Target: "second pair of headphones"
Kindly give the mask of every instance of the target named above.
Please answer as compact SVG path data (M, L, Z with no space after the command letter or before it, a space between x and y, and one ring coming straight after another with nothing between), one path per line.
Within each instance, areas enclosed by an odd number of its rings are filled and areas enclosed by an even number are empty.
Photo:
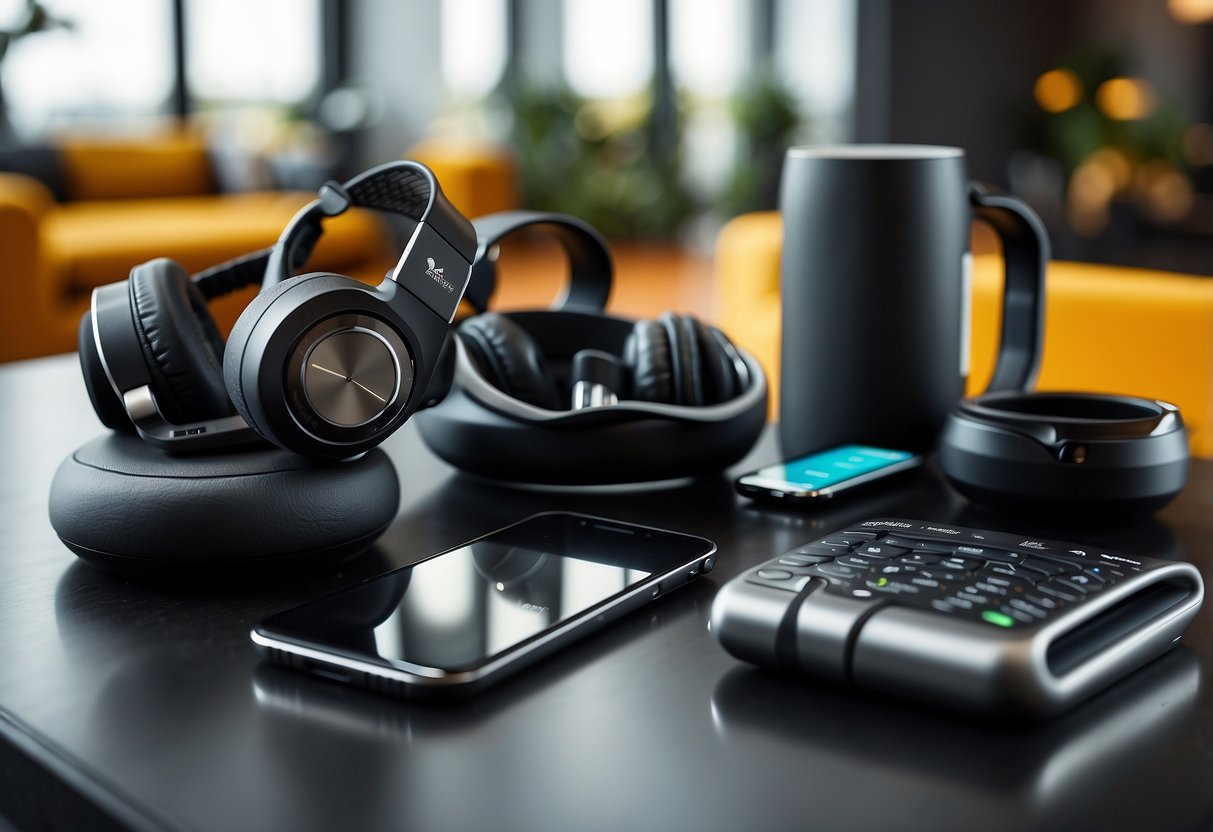
M459 326L452 388L444 400L416 417L421 436L435 453L466 472L494 479L536 484L599 485L683 478L719 471L740 460L756 441L767 419L767 386L762 367L718 329L689 316L666 313L656 320L632 320L604 314L612 283L612 260L606 241L589 224L565 215L513 210L476 219L478 250L466 300L478 313ZM561 245L569 260L569 283L550 310L485 312L496 285L497 251L502 240L531 229L552 235Z
M292 219L274 246L214 267L192 278L175 262L161 258L134 268L128 280L97 288L79 330L80 359L88 393L100 421L114 430L136 430L144 440L170 450L196 450L245 443L262 437L288 450L316 458L345 459L373 448L429 400L454 315L465 290L477 246L473 225L447 201L430 169L414 161L399 161L372 168L341 185L331 182ZM372 287L345 275L317 272L296 276L323 232L323 222L357 205L407 217L416 224L399 263L379 286ZM225 346L205 301L258 282L263 289L242 312Z

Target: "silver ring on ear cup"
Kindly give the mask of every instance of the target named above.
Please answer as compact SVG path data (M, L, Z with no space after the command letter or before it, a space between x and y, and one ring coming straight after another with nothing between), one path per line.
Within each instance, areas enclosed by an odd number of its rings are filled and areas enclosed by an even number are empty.
M447 328L445 323L417 304L393 302L406 293L389 280L376 289L342 275L315 273L281 282L248 308L231 335L225 359L225 375L230 395L248 422L264 437L288 450L319 457L348 458L376 446L418 407L416 379L427 378L436 362Z
M405 406L413 387L414 367L407 347L397 332L382 321L365 314L349 314L330 317L317 323L300 338L287 364L286 379L296 381L309 408L303 413L295 413L297 420L319 417L309 431L338 435L346 429L372 427L377 420L389 420ZM298 396L291 391L287 398L293 402Z

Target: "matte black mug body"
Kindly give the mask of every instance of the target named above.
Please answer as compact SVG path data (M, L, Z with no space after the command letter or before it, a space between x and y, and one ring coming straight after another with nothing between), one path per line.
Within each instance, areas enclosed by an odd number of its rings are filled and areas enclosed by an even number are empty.
M963 151L959 148L905 145L856 145L835 147L795 147L788 150L782 176L780 203L784 231L781 266L782 324L780 439L786 458L852 441L921 452L933 448L947 415L962 396L968 371L969 283L969 235L974 206L1005 236L1026 238L1016 258L1008 245L1008 278L1015 259L1031 274L1024 309L1012 310L1009 292L1000 360L1015 352L1012 386L1027 387L1035 375L1042 321L1040 298L1047 244L1038 220L1026 223L1013 197L984 197L968 185ZM1007 342L1008 335L1022 343L1020 352Z

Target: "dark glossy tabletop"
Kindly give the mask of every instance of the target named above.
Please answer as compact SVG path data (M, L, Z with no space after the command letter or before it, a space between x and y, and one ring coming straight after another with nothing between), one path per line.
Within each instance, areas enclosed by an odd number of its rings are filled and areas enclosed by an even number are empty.
M1213 824L1213 634L1206 609L1177 650L1053 723L1029 729L979 723L776 677L744 666L722 651L705 627L717 587L744 568L814 536L874 515L899 516L1024 532L1026 521L975 513L929 470L886 490L810 514L760 509L734 495L726 476L669 490L605 494L517 491L471 482L435 459L408 426L386 444L403 484L399 517L370 553L333 571L256 584L234 580L211 585L143 584L112 577L80 562L57 540L46 515L49 484L60 459L101 431L86 400L73 356L0 366L0 815L59 828L106 828L106 824L212 830L401 829L506 830L1006 829L1189 830ZM719 543L719 568L707 577L590 636L471 701L438 706L400 702L263 665L249 645L247 632L261 617L548 508L576 510L704 535ZM1032 533L1195 562L1208 580L1213 573L1213 463L1199 462L1184 493L1152 521L1120 528L1031 529ZM770 434L738 470L776 458Z

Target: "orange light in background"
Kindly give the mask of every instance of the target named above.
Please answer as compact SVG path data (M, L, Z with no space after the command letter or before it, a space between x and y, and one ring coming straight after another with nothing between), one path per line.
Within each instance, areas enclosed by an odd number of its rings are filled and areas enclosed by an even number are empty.
M1094 237L1101 233L1109 222L1110 204L1117 189L1116 175L1108 166L1091 158L1081 164L1071 176L1066 196L1066 216L1071 227L1079 236Z
M1125 77L1117 77L1106 81L1096 90L1095 101L1101 112L1109 118L1116 120L1136 120L1144 118L1153 111L1156 97L1152 86L1144 80Z
M1143 199L1148 212L1156 219L1166 222L1173 222L1185 218L1193 207L1195 196L1191 182L1185 175L1165 160L1152 160L1142 170L1140 186Z
M1202 166L1213 165L1213 125L1206 123L1196 123L1185 130L1182 141L1182 145L1185 158L1189 163L1195 166Z
M1070 109L1081 100L1083 92L1082 84L1076 73L1067 68L1058 68L1043 73L1036 81L1034 88L1034 96L1039 106L1047 112L1057 113Z
M1213 19L1213 0L1168 0L1167 6L1170 12L1175 19L1183 23L1193 24L1206 22Z
M1102 147L1089 157L1088 164L1098 168L1108 175L1104 179L1110 178L1116 193L1126 190L1132 182L1134 170L1132 162L1124 152L1116 147Z

